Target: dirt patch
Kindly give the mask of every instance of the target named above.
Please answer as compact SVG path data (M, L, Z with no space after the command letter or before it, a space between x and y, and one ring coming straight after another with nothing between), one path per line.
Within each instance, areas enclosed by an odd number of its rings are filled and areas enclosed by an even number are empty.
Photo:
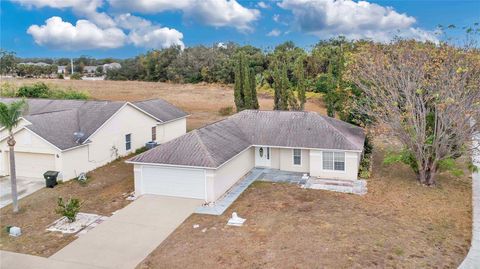
M52 189L44 188L24 198L19 201L20 209L19 214L13 214L11 205L0 209L1 228L0 243L0 249L10 251L47 257L53 254L75 239L74 235L56 233L45 231L48 226L60 217L55 211L57 198L61 196L66 198L71 197L79 198L83 203L81 212L91 213L108 216L113 212L126 206L130 202L125 200L124 193L129 193L133 191L133 166L120 159L89 173L89 180L84 186L75 180L60 184ZM22 236L15 238L8 235L5 228L7 224L22 227Z
M189 130L201 127L207 124L225 118L219 114L220 108L228 106L234 106L233 90L231 86L215 84L177 84L154 82L130 81L95 81L44 79L10 79L5 81L16 85L29 84L41 81L53 86L65 89L71 88L77 90L88 92L92 98L102 100L118 100L135 101L156 98L162 98L181 108L192 115L187 120ZM306 104L306 110L319 112L323 114L327 114L322 101L318 98L310 98ZM260 108L264 110L271 110L273 107L273 97L267 94L261 94L259 97Z
M415 181L413 174L403 165L384 167L381 163L383 151L379 150L375 153L374 176L368 182L369 193L364 197L318 190L301 189L293 185L256 182L221 216L192 215L165 241L140 264L137 268L456 268L464 258L470 245L471 229L471 179L467 177L459 179L443 174L439 176L439 186L435 188L420 187ZM233 210L247 220L244 227L225 226ZM195 224L201 225L196 229L191 228Z

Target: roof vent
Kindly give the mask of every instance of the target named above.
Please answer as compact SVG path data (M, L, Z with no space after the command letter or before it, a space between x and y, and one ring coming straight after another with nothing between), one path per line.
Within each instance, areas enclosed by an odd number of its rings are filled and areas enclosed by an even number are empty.
M73 134L75 138L75 142L77 143L81 142L79 141L86 135L82 132L74 132L74 134Z

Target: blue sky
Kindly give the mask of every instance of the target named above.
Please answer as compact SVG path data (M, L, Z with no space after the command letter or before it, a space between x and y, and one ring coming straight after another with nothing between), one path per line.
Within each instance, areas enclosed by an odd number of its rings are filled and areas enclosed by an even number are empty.
M410 0L384 1L372 0L368 2L323 0L242 1L226 0L139 0L135 1L115 0L0 0L1 8L0 13L1 25L0 40L2 49L15 51L19 57L70 57L81 56L125 58L137 55L150 49L166 47L171 45L190 46L200 44L209 45L221 42L233 41L242 44L249 44L268 49L284 41L291 40L300 46L308 48L319 40L339 35L344 35L351 39L366 38L388 43L394 36L436 41L443 38L435 30L439 24L444 25L471 26L480 20L480 1L475 0L443 1L420 1ZM461 31L453 31L450 35L458 38L462 36Z

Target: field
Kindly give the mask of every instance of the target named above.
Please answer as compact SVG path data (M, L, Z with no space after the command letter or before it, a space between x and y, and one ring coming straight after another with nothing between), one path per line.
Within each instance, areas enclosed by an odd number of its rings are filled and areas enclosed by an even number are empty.
M95 81L44 79L46 80L20 79L3 80L14 85L30 84L38 81L42 81L54 87L65 89L69 88L82 91L88 92L92 98L100 100L115 100L136 101L155 98L162 98L191 114L188 120L188 129L194 129L223 118L218 112L221 107L234 106L233 90L231 86L226 85L208 84L177 84L154 82L122 81ZM325 115L325 110L321 99L316 96L307 100L306 106L306 110L319 112ZM261 109L270 111L273 107L273 97L269 94L263 93L259 93L259 101Z

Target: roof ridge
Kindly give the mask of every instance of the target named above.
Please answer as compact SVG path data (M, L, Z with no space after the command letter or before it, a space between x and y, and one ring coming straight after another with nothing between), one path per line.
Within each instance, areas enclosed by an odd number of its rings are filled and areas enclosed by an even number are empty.
M70 108L66 109L62 109L49 111L40 112L31 114L28 114L28 116L35 116L47 114L52 113L66 112L67 111L78 110L75 108Z
M193 130L195 131L192 131L197 138L200 144L200 146L202 149L206 154L208 158L211 163L211 165L216 166L216 163L210 152L208 150L206 146L201 138L198 133L197 129Z
M341 135L341 137L342 137L352 145L350 146L356 147L357 145L347 137L339 130L327 120L326 120L324 116L317 114L325 123L337 133ZM337 119L331 118L335 120Z

